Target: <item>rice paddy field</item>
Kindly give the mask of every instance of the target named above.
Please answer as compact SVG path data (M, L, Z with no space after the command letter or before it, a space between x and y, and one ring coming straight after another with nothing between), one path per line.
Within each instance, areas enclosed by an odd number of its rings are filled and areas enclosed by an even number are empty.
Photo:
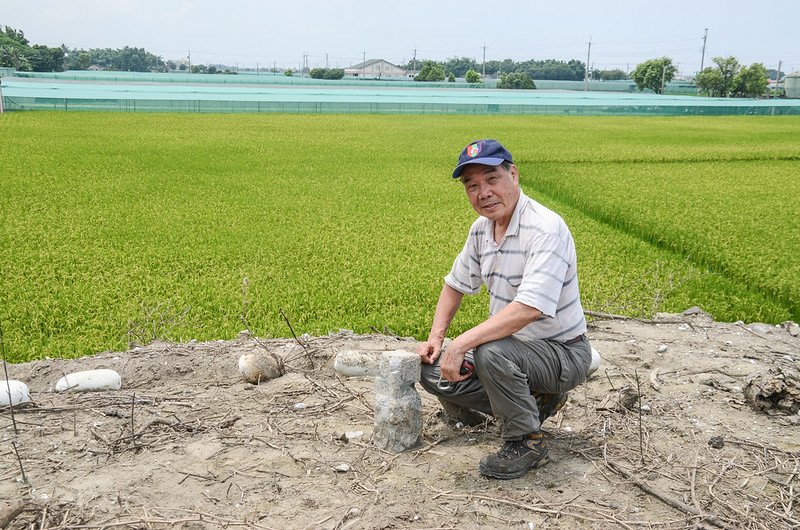
M698 305L722 321L800 321L800 117L588 117L336 115L241 115L20 112L0 115L0 321L8 360L78 356L151 340L228 339L244 328L242 315L258 336L290 336L282 310L297 333L322 334L342 328L362 332L384 330L425 338L441 284L475 217L460 185L449 176L462 145L480 137L498 137L515 155L524 192L560 213L571 228L577 244L583 308L643 317ZM457 334L486 316L486 293L467 299L450 332Z

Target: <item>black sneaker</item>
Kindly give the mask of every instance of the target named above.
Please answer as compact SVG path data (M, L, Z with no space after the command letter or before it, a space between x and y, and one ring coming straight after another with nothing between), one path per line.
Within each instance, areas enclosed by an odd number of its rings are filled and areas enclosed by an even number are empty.
M545 420L557 414L565 405L568 399L568 393L550 394L542 394L537 392L533 392L538 407L540 424L544 423Z
M530 469L542 467L549 461L547 448L541 433L534 433L524 440L516 441L506 441L501 449L496 453L485 457L480 461L479 470L482 475L493 478L502 479L512 479L520 477L527 473Z

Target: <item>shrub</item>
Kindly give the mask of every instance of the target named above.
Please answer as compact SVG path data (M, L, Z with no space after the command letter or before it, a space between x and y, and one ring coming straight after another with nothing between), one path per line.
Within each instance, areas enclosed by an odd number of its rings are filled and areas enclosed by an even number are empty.
M465 78L467 83L473 84L482 82L481 76L476 70L471 69L466 72Z
M513 72L506 74L502 74L500 81L497 85L497 88L502 89L535 89L536 87L534 82L530 75L524 72Z

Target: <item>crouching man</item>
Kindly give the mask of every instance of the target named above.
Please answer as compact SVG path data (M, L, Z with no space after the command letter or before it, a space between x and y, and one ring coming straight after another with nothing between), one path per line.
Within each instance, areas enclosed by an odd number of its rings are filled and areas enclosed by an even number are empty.
M473 411L495 416L504 443L498 452L484 457L478 468L484 476L502 479L516 478L547 462L547 448L540 430L542 422L562 408L567 399L567 392L585 380L591 360L591 349L586 336L586 323L579 295L575 246L570 231L561 217L522 193L519 184L519 173L510 153L496 140L488 139L471 143L462 151L452 176L461 180L471 205L480 217L473 223L464 247L445 278L428 339L417 346L423 363L421 383L427 391L437 396L450 417L470 423L470 418L481 417ZM458 336L443 350L442 345L450 324L461 303L463 294L477 294L484 284L490 295L489 318Z

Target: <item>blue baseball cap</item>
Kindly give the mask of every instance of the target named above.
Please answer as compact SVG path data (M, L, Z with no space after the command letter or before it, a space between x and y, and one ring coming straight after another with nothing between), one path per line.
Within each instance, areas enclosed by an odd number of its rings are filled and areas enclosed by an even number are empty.
M492 139L485 139L473 142L466 146L459 156L458 164L452 175L453 178L458 178L466 165L475 164L497 166L506 161L513 164L512 154L496 140Z

